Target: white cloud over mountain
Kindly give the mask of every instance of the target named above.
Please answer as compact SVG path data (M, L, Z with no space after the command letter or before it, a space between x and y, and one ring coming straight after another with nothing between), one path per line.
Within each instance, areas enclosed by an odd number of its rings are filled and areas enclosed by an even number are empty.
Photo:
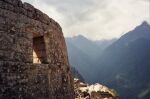
M99 39L108 39L112 38L119 37L130 30L131 30L136 26L140 24L144 21L149 21L150 15L149 10L150 12L150 1L148 0L22 0L22 1L30 3L47 14L54 19L60 23L63 29L65 37L78 35L80 34L85 36L86 37L94 40Z

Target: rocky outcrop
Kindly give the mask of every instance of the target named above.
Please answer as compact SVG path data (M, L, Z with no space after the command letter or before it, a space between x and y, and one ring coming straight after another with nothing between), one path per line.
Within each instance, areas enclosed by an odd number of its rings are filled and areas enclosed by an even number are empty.
M80 80L75 78L74 81L75 95L75 99L119 99L117 92L115 90L107 88L107 87L97 83L98 84L91 85L81 82Z
M68 59L65 41L63 35L62 30L58 23L53 20L39 10L35 8L31 5L27 3L23 3L19 0L0 0L0 99L74 99L73 85L73 81L71 75Z

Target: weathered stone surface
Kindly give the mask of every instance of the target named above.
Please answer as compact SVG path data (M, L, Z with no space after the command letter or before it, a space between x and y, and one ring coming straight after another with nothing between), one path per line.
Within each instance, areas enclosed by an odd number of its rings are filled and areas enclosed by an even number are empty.
M16 4L17 6L20 0L3 0L6 2L16 6Z
M27 3L23 3L19 0L0 0L0 99L74 99L73 82L70 70L67 53L65 41L63 35L62 30L58 23L39 10L35 8L31 5ZM33 63L33 53L34 51L37 59L37 63ZM41 43L37 41L37 37L41 39ZM34 43L32 42L37 42L38 44ZM35 46L35 48L32 47Z

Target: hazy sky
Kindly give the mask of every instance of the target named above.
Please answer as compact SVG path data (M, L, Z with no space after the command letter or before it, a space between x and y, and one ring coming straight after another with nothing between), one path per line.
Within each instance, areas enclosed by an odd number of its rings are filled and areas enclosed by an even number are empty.
M149 17L150 5L149 7L150 0L21 0L30 3L48 15L59 23L62 27L64 34L65 37L75 36L80 34L90 39L96 40L101 39L109 39L119 37L125 33L131 30L136 26L142 23L144 20L149 21L150 15Z

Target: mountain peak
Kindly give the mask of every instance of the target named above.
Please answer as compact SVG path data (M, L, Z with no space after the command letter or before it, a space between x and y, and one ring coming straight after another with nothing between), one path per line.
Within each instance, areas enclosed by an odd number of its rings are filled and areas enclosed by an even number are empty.
M150 26L147 21L143 21L141 25L142 26Z
M86 38L82 35L78 35L76 36L74 37L76 38Z
M143 34L145 32L148 34L150 34L149 29L150 31L150 26L148 22L147 21L143 21L141 24L141 25L138 26L134 29L137 31L134 31L138 33L139 32Z
M149 25L147 21L143 21L142 24L143 25Z
M132 30L122 36L119 40L121 40L121 42L127 43L138 39L141 38L149 39L150 41L150 31L149 33L150 29L150 25L147 23L149 22L143 21L141 24L136 27L134 27L136 28Z
M74 36L73 39L76 40L80 40L78 41L83 40L90 40L82 35L76 35L78 36Z

